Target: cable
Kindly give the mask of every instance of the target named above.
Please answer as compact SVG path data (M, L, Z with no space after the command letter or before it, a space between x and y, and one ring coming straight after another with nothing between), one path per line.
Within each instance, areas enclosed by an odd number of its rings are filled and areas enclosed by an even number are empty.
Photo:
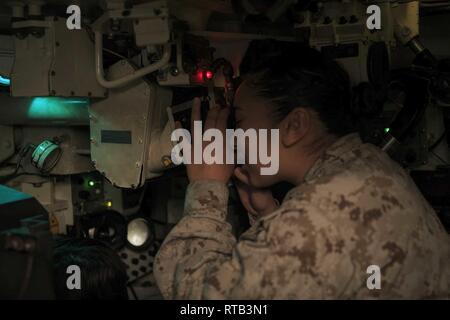
M14 153L2 161L0 163L0 168L4 166L5 166L9 165L5 162L8 162L10 160L20 152L20 150L16 150Z
M446 136L446 130L444 130L444 131L440 137L430 146L428 148L429 151L431 151L437 147L442 141Z
M440 156L434 152L432 151L429 152L432 154L446 165L449 166L450 166L450 163L449 163L446 161Z
M0 182L7 181L8 181L16 176L18 176L17 175L19 171L22 167L21 163L23 159L24 159L31 147L33 147L33 145L31 144L27 144L12 156L4 161L2 164L3 165L5 161L9 160L12 157L16 155L19 155L19 158L16 164L15 163L16 167L13 173L9 174L5 176L0 176Z
M130 282L129 284L126 285L129 287L129 288L135 300L139 300L139 299L134 289L134 288Z
M0 167L2 167L7 161L11 159L15 156L19 154L22 154L26 148L33 147L34 147L34 145L30 143L28 143L24 147L16 149L15 151L12 155L5 159L1 162L0 163Z
M95 38L94 33L89 25L85 24L83 24L83 26L85 29L87 33L89 38L94 45L95 43ZM129 61L129 58L126 57L112 50L105 48L102 50L113 55L121 59L123 59Z
M128 61L129 59L126 57L111 50L106 48L103 48L103 52L104 51L113 55L117 57Z

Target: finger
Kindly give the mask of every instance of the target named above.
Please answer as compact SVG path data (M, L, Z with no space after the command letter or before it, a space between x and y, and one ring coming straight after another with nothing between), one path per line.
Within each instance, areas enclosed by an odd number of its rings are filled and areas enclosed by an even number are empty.
M182 125L180 121L175 121L174 125L175 129L182 129ZM178 140L178 142L181 142L184 138L180 136Z
M222 109L221 108L217 119L216 126L222 133L226 133L225 132L227 125L228 118L230 113L230 109L227 107Z
M181 129L182 127L182 125L180 121L176 121L175 124L175 129Z
M249 186L242 182L237 179L235 179L235 186L242 204L247 211L252 214L256 216L257 212L253 207L250 201L250 193Z
M208 113L205 123L204 128L205 132L208 129L212 128L216 128L216 124L218 116L220 112L220 108L217 106L215 106L209 110Z
M235 178L234 181L234 183L238 192L240 198L244 205L244 202L247 203L249 202L249 195L247 191L247 186L242 182Z
M247 185L249 185L249 180L248 176L241 167L236 167L234 171L234 176L241 182Z
M193 103L193 105L191 113L191 134L195 133L194 132L194 121L200 121L201 119L201 102L199 98L194 98Z

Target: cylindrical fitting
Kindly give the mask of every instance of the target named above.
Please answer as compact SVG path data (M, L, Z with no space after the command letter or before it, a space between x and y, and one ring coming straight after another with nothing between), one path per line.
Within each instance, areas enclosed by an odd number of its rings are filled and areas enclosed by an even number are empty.
M418 38L419 37L416 37L414 38L407 43L409 44L407 44L412 51L417 55L424 51L426 49L423 44L422 44Z
M12 11L12 17L15 18L24 18L24 3L20 1L11 1L6 4L11 7Z
M38 0L33 1L29 2L28 7L28 14L31 16L40 16L42 15L42 11L41 9L44 4L44 1Z

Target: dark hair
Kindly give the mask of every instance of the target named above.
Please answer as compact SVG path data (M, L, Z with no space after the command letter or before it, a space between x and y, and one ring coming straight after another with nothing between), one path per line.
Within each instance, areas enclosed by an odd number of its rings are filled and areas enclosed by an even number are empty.
M351 90L348 74L334 61L327 58L316 50L300 43L288 42L273 40L254 40L250 44L240 66L240 74L245 78L249 77L251 81L250 85L256 87L259 95L269 99L275 107L274 114L276 121L280 121L285 117L295 108L300 106L310 108L317 112L320 118L330 133L340 136L355 131L351 110Z
M55 293L57 299L66 300L128 300L127 285L127 276L125 266L120 258L114 250L100 241L92 239L76 238L62 238L60 239L55 239L54 252L54 257ZM76 265L80 267L81 275L81 289L68 290L66 283L70 274L66 273L67 267L71 265Z

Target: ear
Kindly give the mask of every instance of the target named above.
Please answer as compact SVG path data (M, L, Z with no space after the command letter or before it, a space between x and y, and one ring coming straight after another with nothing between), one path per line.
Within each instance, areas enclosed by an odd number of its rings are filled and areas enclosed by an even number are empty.
M303 139L310 129L311 125L311 112L305 108L299 107L291 111L282 121L280 125L280 136L281 142L284 147L288 148L295 144L302 139Z

